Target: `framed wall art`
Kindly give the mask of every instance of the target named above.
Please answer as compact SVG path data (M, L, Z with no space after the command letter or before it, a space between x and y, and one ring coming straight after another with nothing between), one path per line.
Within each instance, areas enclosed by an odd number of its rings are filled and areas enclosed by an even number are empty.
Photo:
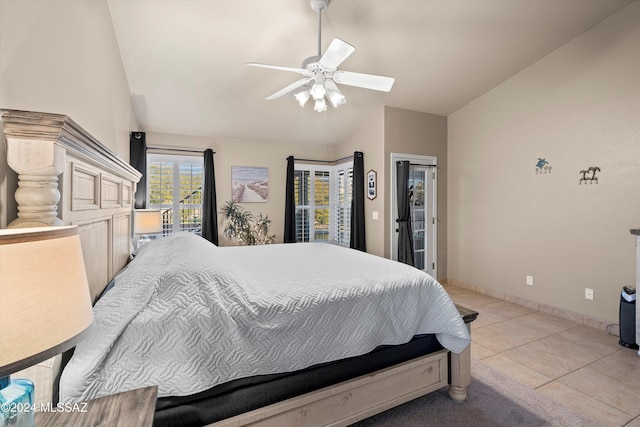
M262 167L254 167L232 166L232 200L235 202L247 203L248 202L268 202L268 168Z
M372 200L376 198L377 194L377 175L376 171L372 170L370 170L367 174L367 196L369 200Z

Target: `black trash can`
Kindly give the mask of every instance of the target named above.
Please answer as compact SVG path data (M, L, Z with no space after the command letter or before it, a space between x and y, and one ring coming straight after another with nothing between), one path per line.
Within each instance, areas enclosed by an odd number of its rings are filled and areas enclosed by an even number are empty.
M633 349L639 349L638 343L636 343L636 311L635 307L636 301L636 289L632 287L627 287L623 287L620 302L619 320L620 328L620 337L619 344L625 347Z

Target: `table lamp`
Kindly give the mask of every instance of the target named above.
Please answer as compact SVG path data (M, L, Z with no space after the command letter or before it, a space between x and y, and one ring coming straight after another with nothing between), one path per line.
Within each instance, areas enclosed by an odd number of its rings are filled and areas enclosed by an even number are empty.
M140 244L150 240L147 235L161 233L163 230L163 226L161 212L160 210L150 209L136 209L134 216L134 234L140 236L136 246L138 248Z
M0 417L0 424L20 427L34 425L33 399L33 385L30 380L10 379L9 375L57 355L69 349L82 339L82 334L93 322L92 306L78 230L75 226L20 228L0 230Z

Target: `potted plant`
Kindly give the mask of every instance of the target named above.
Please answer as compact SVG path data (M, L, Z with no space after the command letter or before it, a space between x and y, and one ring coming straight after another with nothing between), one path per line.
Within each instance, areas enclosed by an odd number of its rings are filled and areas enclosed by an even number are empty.
M227 201L219 211L225 218L226 223L222 234L229 240L235 240L242 245L253 245L270 244L275 241L275 235L269 235L269 229L272 221L267 216L263 216L260 212L257 217L233 201Z

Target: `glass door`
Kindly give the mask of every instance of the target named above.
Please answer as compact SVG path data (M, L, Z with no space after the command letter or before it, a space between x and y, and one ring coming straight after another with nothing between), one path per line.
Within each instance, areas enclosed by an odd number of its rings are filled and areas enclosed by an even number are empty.
M409 198L411 211L413 239L415 267L431 274L435 268L435 261L433 258L432 230L435 223L430 199L432 198L430 181L433 177L431 167L420 165L411 165L409 179Z
M405 160L410 162L409 180L408 185L411 216L411 226L413 237L414 257L415 267L426 272L435 278L437 273L437 261L436 186L436 166L437 162L435 157L398 154L392 152L392 189L393 195L391 199L392 219L392 241L391 253L392 259L398 260L398 238L397 227L395 222L398 217L397 211L396 176L395 162Z

